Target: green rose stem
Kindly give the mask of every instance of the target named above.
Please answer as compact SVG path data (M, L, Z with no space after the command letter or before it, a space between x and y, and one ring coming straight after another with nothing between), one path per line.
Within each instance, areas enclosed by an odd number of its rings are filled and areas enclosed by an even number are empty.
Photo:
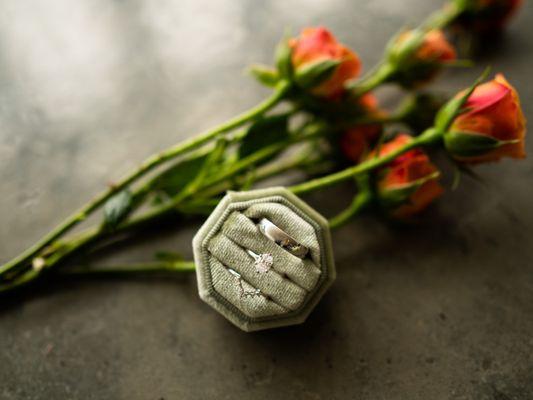
M32 246L15 258L0 267L0 275L14 267L27 263L50 244L84 220L115 194L128 186L142 176L164 163L191 150L195 149L227 132L232 130L267 112L285 98L290 89L290 84L282 80L276 87L272 95L266 100L250 110L219 126L149 158L136 170L99 195Z
M329 224L332 229L338 228L346 223L361 212L366 209L371 202L372 198L371 194L367 192L363 192L357 194L354 198L350 206L334 217L330 219Z
M461 1L452 1L446 4L439 10L430 15L422 25L423 28L430 29L441 29L451 24L464 12L467 6L468 1Z
M96 268L88 268L84 266L55 271L61 275L80 276L93 275L100 276L125 276L170 273L178 273L180 274L189 273L195 270L194 262L190 261L177 261L173 262L147 263L105 266L100 266ZM9 286L0 287L0 293L9 291L29 282L34 279L40 274L38 270L32 270L17 280L17 283Z
M352 203L344 210L329 221L330 228L334 229L343 225L367 208L373 202L373 196L369 174L360 174L356 179L358 186L358 193L354 197Z
M254 181L256 182L287 172L287 171L300 169L316 165L317 162L321 161L319 157L314 157L310 152L304 151L286 159L258 168L255 172ZM227 180L219 184L214 185L200 192L199 195L206 198L211 198L227 191L234 185L234 182ZM246 176L236 178L237 184L245 183Z
M395 66L385 61L378 65L375 69L370 71L367 75L363 76L361 79L354 82L350 82L346 85L346 89L350 91L350 95L357 98L371 91L390 80L396 71Z
M289 190L298 195L303 194L336 184L366 172L369 172L390 162L400 155L413 148L432 144L442 138L443 133L432 128L427 130L420 135L409 142L384 156L370 159L357 165L332 174L289 187Z
M91 275L114 276L130 276L140 274L144 275L148 273L152 274L171 273L188 273L195 270L194 262L190 261L176 261L172 262L163 262L145 263L118 265L101 266L93 268L88 268L83 266L57 270L62 275Z

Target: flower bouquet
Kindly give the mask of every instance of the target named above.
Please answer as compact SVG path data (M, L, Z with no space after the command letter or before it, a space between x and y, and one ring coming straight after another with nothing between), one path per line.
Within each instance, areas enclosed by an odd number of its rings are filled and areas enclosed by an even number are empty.
M188 261L173 251L154 258L154 262L121 266L95 266L82 262L72 263L98 251L105 245L140 233L147 225L209 215L222 204L234 204L223 195L244 192L248 202L262 197L249 189L260 187L272 177L300 170L300 179L283 190L290 207L317 222L317 253L313 253L314 243L287 222L285 229L277 227L293 217L285 215L277 225L258 211L242 210L272 242L304 264L321 252L327 254L329 231L346 223L365 210L378 212L393 220L411 220L446 192L440 170L430 159L438 152L443 153L458 177L479 163L524 157L525 121L516 90L500 72L490 79L488 70L467 88L444 100L426 89L444 67L469 67L473 62L461 59L451 38L486 36L502 29L521 2L514 0L451 0L417 27L402 30L390 40L378 65L362 75L362 62L356 53L339 42L329 30L323 27L306 28L297 36L287 35L276 48L273 67L254 64L249 72L257 81L271 89L271 95L255 107L220 125L150 157L129 174L112 184L29 248L0 267L0 292L9 292L45 278L50 279L59 274L91 274L190 273L198 267L198 262ZM342 182L350 182L355 192L343 211L325 220L299 201L299 196L329 188ZM225 265L232 276L227 282L237 282L238 299L262 297L253 310L263 310L267 301L275 302L275 288L270 294L253 287L241 272ZM397 109L389 111L381 107L374 93L379 87L392 84L405 89L405 98ZM253 239L246 249L259 274L265 274L276 268L271 253L255 252ZM291 278L292 270L281 275L303 286L316 284L310 271ZM239 263L228 251L229 242L206 250ZM94 214L100 213L102 221L81 231L71 232ZM234 217L237 238L246 236L247 222ZM284 285L283 290L290 292L292 285ZM291 302L278 307L291 309ZM270 208L267 215L275 215L276 210Z

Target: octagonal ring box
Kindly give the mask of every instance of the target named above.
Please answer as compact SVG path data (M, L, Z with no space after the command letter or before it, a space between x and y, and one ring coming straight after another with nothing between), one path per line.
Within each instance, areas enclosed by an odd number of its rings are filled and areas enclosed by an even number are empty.
M235 325L245 331L254 331L303 323L336 277L330 233L327 220L286 188L278 187L244 192L228 192L194 237L193 245L199 293L201 298ZM304 258L299 258L269 238L261 230L257 222L265 218L269 220L299 244L307 247L308 251ZM269 265L266 273L257 269L258 255L268 255Z

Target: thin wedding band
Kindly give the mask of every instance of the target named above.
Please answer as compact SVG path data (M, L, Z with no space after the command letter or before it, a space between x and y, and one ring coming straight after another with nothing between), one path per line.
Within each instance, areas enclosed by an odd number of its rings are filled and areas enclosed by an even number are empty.
M304 258L308 253L308 248L300 244L294 239L289 235L279 228L269 220L263 217L259 222L258 226L263 234L268 238L273 241L281 247L289 252L295 256L300 258Z

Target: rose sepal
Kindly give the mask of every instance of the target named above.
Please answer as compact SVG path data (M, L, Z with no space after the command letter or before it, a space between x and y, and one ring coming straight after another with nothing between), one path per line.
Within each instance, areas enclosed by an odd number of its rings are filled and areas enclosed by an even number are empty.
M502 146L520 142L517 140L501 140L474 132L460 131L449 131L444 134L444 141L446 149L452 154L458 158L467 157L473 157L483 155Z
M271 67L259 64L251 65L248 70L249 74L261 84L267 87L274 88L279 81L280 77L278 71Z
M438 179L440 176L440 171L436 171L421 178L402 185L378 189L379 199L381 205L388 209L392 209L404 204L409 201L411 195L421 188L426 183L429 181Z
M464 105L469 97L488 75L490 71L490 67L487 67L481 75L461 96L450 99L439 111L436 116L434 125L435 129L441 132L446 132L456 117L461 114L469 110L463 108Z
M402 31L395 35L388 43L386 48L387 62L398 67L405 65L412 56L420 47L424 41L427 30L420 28L418 28L413 30L408 39L402 41L398 40L404 31Z
M307 89L315 87L319 85L331 77L341 63L341 60L326 59L307 64L299 68L297 68L294 74L294 80L297 85L302 88Z
M279 43L276 49L275 54L275 63L279 76L286 79L290 80L292 76L293 72L292 57L292 49L289 43L288 36Z

